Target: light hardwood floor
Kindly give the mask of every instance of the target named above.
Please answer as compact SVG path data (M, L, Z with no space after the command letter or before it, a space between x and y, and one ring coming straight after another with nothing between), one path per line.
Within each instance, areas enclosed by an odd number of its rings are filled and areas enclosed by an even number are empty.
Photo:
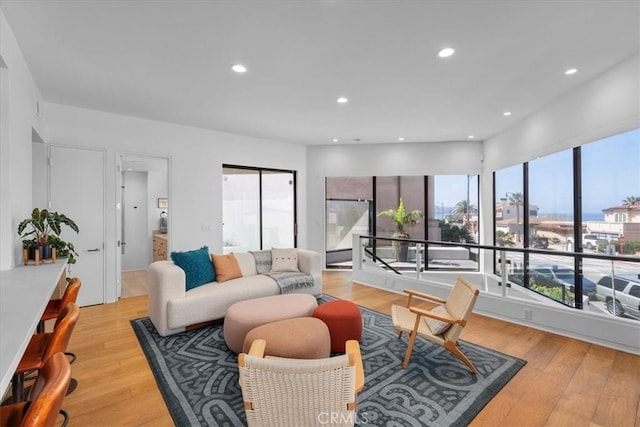
M463 339L527 360L527 364L474 419L472 426L640 426L640 357L630 354L473 314L462 335ZM79 382L78 389L64 399L64 407L71 416L70 426L172 426L172 421L130 324L129 320L147 315L147 296L121 299L118 303L82 308L79 322L73 334L69 349L79 357L72 367L72 374ZM391 304L405 302L402 296L351 282L351 272L338 271L323 273L325 294L348 299L368 308L389 314Z
M122 272L121 277L121 298L127 298L136 296L147 295L148 291L148 284L147 280L148 274L147 270L137 270L133 271Z

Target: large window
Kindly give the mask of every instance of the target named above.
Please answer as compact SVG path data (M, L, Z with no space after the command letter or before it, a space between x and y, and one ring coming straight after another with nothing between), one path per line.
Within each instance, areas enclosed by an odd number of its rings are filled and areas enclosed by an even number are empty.
M473 243L478 240L478 211L479 177L474 175L331 177L326 178L326 246L327 266L336 267L349 266L352 258L351 249L353 234L366 234L397 239L424 240ZM376 256L401 269L415 269L419 253L423 255L421 259L429 264L417 268L456 268L478 270L477 253L464 248L450 247L438 248L433 244L426 248L417 242L402 242L398 240L376 239Z
M224 165L223 170L223 246L224 252L267 249L273 247L295 247L296 243L295 230L295 172Z
M494 172L495 231L495 244L499 246L550 250L556 252L597 253L630 256L637 259L640 254L640 130L634 130L575 148L539 158L527 163ZM572 255L564 257L531 251L531 253L506 255L509 265L509 280L566 305L581 308L588 304L617 315L624 312L617 304L624 306L624 295L617 301L601 289L599 283L613 277L640 277L640 267L638 263L598 260ZM501 262L500 255L495 258Z

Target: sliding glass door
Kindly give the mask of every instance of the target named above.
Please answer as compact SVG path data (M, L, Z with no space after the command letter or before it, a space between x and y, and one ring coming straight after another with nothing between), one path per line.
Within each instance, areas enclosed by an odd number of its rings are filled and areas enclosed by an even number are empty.
M296 247L295 181L296 177L295 171L290 171L223 165L223 248L225 253L266 249L273 247Z

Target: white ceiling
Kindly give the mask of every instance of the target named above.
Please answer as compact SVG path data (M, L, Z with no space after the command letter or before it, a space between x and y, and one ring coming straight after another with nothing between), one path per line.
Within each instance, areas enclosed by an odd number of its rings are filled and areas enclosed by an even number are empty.
M1 5L45 101L210 129L310 145L331 144L334 137L342 143L372 143L395 142L401 136L408 142L466 140L471 133L478 140L486 139L638 52L640 43L640 1L554 1L384 1L331 0L321 1L200 1L1 0ZM456 47L456 55L444 60L435 55L443 45ZM250 71L241 75L231 72L230 66L241 61ZM340 95L351 99L345 106L335 103ZM579 72L567 77L563 72L574 66Z

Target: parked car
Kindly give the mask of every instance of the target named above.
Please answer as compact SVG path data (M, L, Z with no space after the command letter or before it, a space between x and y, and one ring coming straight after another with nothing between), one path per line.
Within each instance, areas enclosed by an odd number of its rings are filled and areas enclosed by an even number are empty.
M613 276L613 282L611 275L603 276L597 283L597 298L605 302L608 311L612 314L619 316L625 315L640 320L640 275L619 275Z
M551 286L558 284L569 288L570 291L575 292L575 273L572 269L556 265L551 266L536 266L530 270L530 277L536 280L536 283ZM583 294L589 296L590 298L596 296L596 283L583 276L582 284Z
M535 235L530 237L530 245L532 248L536 248L547 249L549 245L549 239L546 237Z
M529 268L529 282L530 286L535 285L541 285L549 287L557 287L561 286L571 292L575 292L575 273L573 269L558 265L540 265ZM596 283L583 276L582 284L583 294L590 298L595 298L596 294ZM522 285L522 275L511 275L511 280Z
M596 234L586 234L582 236L582 246L583 248L592 249L597 249L599 240Z

